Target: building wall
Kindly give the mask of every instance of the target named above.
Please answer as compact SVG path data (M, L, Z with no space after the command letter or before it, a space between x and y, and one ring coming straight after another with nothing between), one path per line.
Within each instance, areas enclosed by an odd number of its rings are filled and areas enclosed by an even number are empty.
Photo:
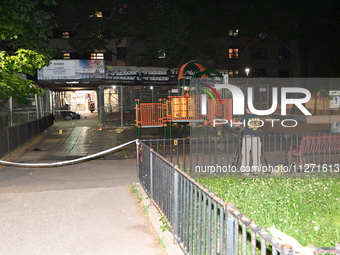
M234 70L238 70L238 77L246 77L245 69L250 68L249 77L294 77L294 70L297 64L292 53L287 50L286 46L276 40L267 34L263 37L254 36L252 37L242 35L235 37L227 36L216 41L214 46L215 50L215 56L204 59L197 59L206 63L208 67L213 69ZM107 50L99 49L92 51L106 53L104 54L106 65L121 66L138 66L140 61L143 59L142 52L147 48L143 39L138 37L123 38L118 44L114 39L107 41ZM320 77L327 73L328 54L327 49L321 50L317 44L314 48L306 49L308 53L305 74L309 77ZM63 53L76 53L68 43L68 39L54 38L50 40L50 44L57 47ZM266 57L262 59L258 59L254 58L254 50L266 50ZM238 58L229 58L228 51L231 48L237 48L239 51ZM166 58L164 61L160 62L161 64L166 62Z

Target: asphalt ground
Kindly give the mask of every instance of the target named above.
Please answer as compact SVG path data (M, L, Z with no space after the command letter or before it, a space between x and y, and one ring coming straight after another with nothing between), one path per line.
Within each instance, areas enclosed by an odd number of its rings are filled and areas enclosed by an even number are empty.
M103 157L77 164L67 166L48 168L30 168L4 167L0 168L0 254L9 255L36 255L40 254L59 255L65 254L76 255L97 254L95 255L120 254L181 254L179 248L172 242L169 236L160 236L158 222L160 217L152 207L151 203L142 207L131 190L131 183L137 183L136 158L136 149L134 144ZM14 152L4 159L15 162L34 163L58 162L77 158L99 152L127 142L136 138L134 130L125 128L99 128L96 113L82 112L83 119L69 121L59 120L42 135L24 147ZM148 208L148 218L142 208ZM138 188L139 192L143 194L142 190Z

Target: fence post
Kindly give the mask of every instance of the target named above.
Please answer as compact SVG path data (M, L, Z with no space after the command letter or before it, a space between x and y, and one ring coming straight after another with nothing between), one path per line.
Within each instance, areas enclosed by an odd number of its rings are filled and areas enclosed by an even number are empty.
M289 135L283 135L285 142L285 149L284 164L285 166L289 166L287 165L291 162L288 162L288 141Z
M124 89L122 85L120 87L120 101L121 99L120 107L121 123L121 127L124 127L124 99L123 95Z
M234 225L234 221L235 221L234 217L229 211L229 209L233 209L234 208L233 204L227 203L225 206L225 212L227 216L226 223L226 243L227 245L226 250L226 254L233 254L234 250L234 241L235 235L238 233L234 233L235 228Z
M173 170L174 170L174 198L173 196L174 202L173 212L174 222L174 235L177 236L178 236L179 232L179 174L177 171L177 166L175 166Z
M150 154L150 198L153 199L153 154L154 150L152 149L149 150Z
M140 146L139 140L137 140L136 145L136 149L137 157L136 161L137 175L139 181L140 179L140 167L139 169L140 163L140 152L141 154L140 149L141 151Z
M281 254L284 255L293 255L293 250L291 245L286 244L282 244L281 247Z
M9 129L11 128L7 128L6 130L7 134L6 139L7 137L7 152L8 154L11 150L10 141Z
M8 125L9 127L13 126L13 98L11 97L10 96L8 101L9 103L9 115L8 122L9 120Z

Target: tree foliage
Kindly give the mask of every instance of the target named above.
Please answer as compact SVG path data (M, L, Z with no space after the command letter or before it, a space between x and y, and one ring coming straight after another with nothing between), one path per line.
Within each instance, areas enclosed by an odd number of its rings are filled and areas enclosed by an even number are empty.
M306 64L310 57L308 53L311 48L323 46L330 50L329 58L334 60L338 58L339 52L335 39L340 36L339 16L340 4L337 0L328 0L322 1L312 0L307 3L301 0L292 1L274 0L261 0L257 1L249 0L240 1L230 0L223 1L215 0L208 1L198 0L188 0L184 1L174 0L126 0L127 6L125 11L116 22L125 24L124 31L127 35L143 36L148 45L144 52L146 64L155 64L160 60L158 56L160 49L167 54L168 65L177 66L181 63L194 58L205 60L217 58L219 53L219 46L218 41L228 40L228 30L239 29L241 35L246 35L250 37L263 32L269 33L271 39L280 43L289 50L293 57L293 61L296 67L295 74L300 77L305 74ZM335 64L339 61L331 61Z
M42 94L43 90L38 88L34 85L34 81L26 79L26 74L34 76L37 70L48 63L53 56L54 50L48 46L47 41L52 36L52 28L56 26L53 21L53 14L49 8L57 3L55 0L19 0L15 1L3 0L0 6L0 98L5 98L12 97L16 99L20 102L27 102L26 97L35 94Z
M27 79L23 78L21 74L34 75L37 69L42 68L48 62L48 58L31 50L20 49L14 55L10 55L4 51L0 52L0 98L7 98L12 97L18 100L18 102L24 103L27 102L26 97L35 94L42 95L45 91L35 86L34 85L34 81Z
M38 51L38 53L52 55L54 50L48 47L47 41L52 35L52 30L55 26L54 19L54 15L51 7L56 4L56 0L18 0L14 1L8 0L2 0L0 7L0 48L3 50L15 50L21 48Z

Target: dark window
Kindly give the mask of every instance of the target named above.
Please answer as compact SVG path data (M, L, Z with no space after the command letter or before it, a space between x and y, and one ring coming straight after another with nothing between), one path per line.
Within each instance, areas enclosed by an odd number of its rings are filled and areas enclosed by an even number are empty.
M289 77L289 69L279 69L279 76L280 78Z
M112 61L112 52L110 51L108 51L104 53L104 60L108 61Z
M109 10L107 11L103 11L102 14L103 17L111 17L111 11Z
M252 69L252 77L256 77L257 78L262 77L266 77L267 75L267 69L263 68L259 69Z
M117 59L118 59L122 60L126 58L126 47L117 47Z
M289 53L288 49L284 48L283 48L279 50L279 59L288 59L289 57Z
M267 59L267 48L253 48L251 51L251 58L254 59Z

